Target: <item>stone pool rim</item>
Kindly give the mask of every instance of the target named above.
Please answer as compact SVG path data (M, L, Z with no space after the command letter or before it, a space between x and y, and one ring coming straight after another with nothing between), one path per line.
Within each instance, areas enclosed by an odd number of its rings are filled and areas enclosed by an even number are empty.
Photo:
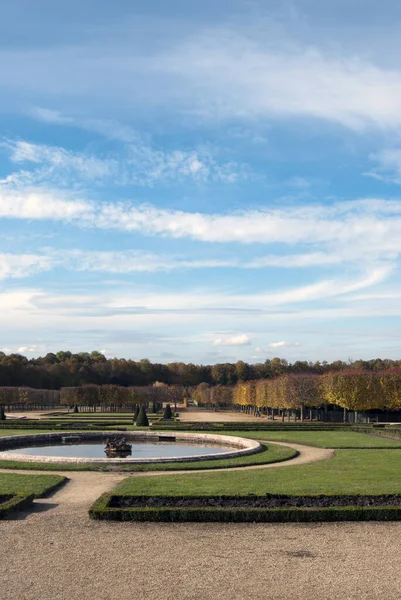
M0 460L27 462L82 464L150 464L180 462L195 462L207 460L228 459L237 458L262 451L262 445L255 440L238 437L213 434L178 432L162 432L132 431L128 432L108 431L85 432L69 431L62 432L9 436L0 438ZM52 456L26 455L9 452L5 453L11 449L43 443L47 444L51 441L55 444L69 437L81 442L103 440L111 436L119 438L124 437L129 441L144 440L151 442L167 441L170 437L173 442L182 440L195 442L199 444L208 443L234 447L233 449L214 454L201 454L193 456L131 458L88 458Z

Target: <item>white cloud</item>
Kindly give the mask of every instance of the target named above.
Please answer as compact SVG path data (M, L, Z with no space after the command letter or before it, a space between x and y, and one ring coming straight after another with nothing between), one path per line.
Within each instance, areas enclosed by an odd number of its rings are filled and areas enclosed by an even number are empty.
M344 263L367 264L375 266L388 262L392 263L401 254L401 201L389 201L372 199L338 203L331 205L301 205L267 209L247 210L225 214L212 214L160 209L150 205L139 205L128 201L123 203L97 203L69 197L67 193L55 190L31 187L20 189L12 183L2 181L0 185L0 217L20 219L49 219L69 222L81 227L90 227L139 233L143 235L158 236L180 239L190 238L198 241L226 243L235 242L249 245L255 243L271 244L282 243L294 247L299 245L299 253L286 255L270 255L251 258L245 262L234 259L211 261L222 266L246 266L250 268L260 268L268 266L285 267L306 267ZM312 246L312 252L301 252L308 246Z
M42 254L22 254L0 253L0 279L28 277L40 272L62 267L71 271L80 272L100 272L122 274L148 272L169 271L177 269L194 269L232 267L237 265L236 260L202 259L189 259L178 256L159 255L142 251L87 251L67 249L63 250L47 248Z
M273 342L269 344L269 347L274 348L294 347L300 346L300 343L298 342L278 341L277 342Z
M130 127L115 120L105 119L97 119L81 117L73 117L63 114L58 111L45 108L36 107L32 110L30 114L39 120L49 124L54 124L58 125L71 126L93 132L97 133L110 139L114 139L128 143L138 141L139 137L138 133Z
M5 218L68 221L75 219L79 220L89 215L93 215L93 205L87 201L79 200L73 200L60 191L37 188L19 190L5 183L0 181L0 217Z
M248 335L244 334L239 335L235 335L226 337L220 337L215 339L212 343L213 346L242 346L251 344L251 339Z
M203 114L213 114L219 117L312 117L329 120L356 130L372 125L385 128L401 125L401 76L400 71L382 68L355 55L328 55L316 48L278 43L269 38L257 41L250 36L236 35L235 31L217 29L207 31L175 47L158 58L160 70L179 80L189 96L196 99L194 107Z
M50 257L43 255L28 254L16 255L5 253L0 253L0 279L15 278L20 278L27 277L42 271L50 270L53 266Z
M0 145L10 153L10 161L25 166L23 170L11 174L1 183L15 184L20 186L38 184L71 186L90 181L98 185L110 180L116 185L152 186L191 179L196 182L219 182L229 184L249 177L249 169L244 165L233 162L220 162L209 149L203 148L188 150L171 150L157 149L138 137L137 141L125 144L116 157L111 155L100 157L83 152L75 152L61 147L36 144L19 140L4 140Z
M387 182L391 182L401 184L401 148L394 148L392 149L385 149L370 155L371 160L376 162L377 166L373 169L365 174L365 175Z
M10 159L15 163L32 163L40 166L36 172L29 172L28 176L24 173L30 181L41 181L48 184L56 175L59 179L67 176L78 175L83 179L96 180L105 178L109 178L116 174L118 166L117 160L111 159L102 159L82 153L68 151L61 147L57 147L30 143L25 141L8 141L2 144L10 150Z
M401 125L401 76L397 68L396 51L391 58L392 68L383 67L383 56L379 60L362 58L367 56L366 43L352 53L340 49L346 46L329 36L324 42L328 51L297 42L297 32L271 28L265 32L260 22L248 31L245 23L230 19L230 27L187 28L173 29L171 38L165 33L171 29L171 17L164 27L157 44L146 44L143 35L133 35L129 26L122 35L108 36L105 55L104 30L76 45L57 44L35 48L3 48L0 57L0 62L5 65L4 78L8 92L38 94L42 97L64 97L74 92L74 98L84 98L89 105L102 96L102 103L117 109L123 106L135 111L139 108L141 116L150 112L170 111L232 118L311 117L328 120L357 130L370 125L388 128ZM65 118L43 108L38 114L44 120L65 123ZM95 130L92 120L73 117L73 121L87 122L88 129ZM354 48L358 48L359 41L356 36ZM155 40L154 32L148 39ZM125 37L128 28L131 37ZM160 33L160 20L156 28Z
M177 256L160 255L141 251L110 252L104 251L97 251L66 250L64 251L55 251L51 253L55 262L57 262L67 268L79 271L93 271L123 274L127 273L144 272L169 271L179 269L218 268L235 266L236 261L213 259L187 259Z

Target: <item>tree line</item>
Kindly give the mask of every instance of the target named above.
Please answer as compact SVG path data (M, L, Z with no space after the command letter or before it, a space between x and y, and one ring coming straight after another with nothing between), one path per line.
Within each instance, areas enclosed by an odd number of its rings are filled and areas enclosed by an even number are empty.
M270 379L283 375L301 374L318 375L346 370L362 370L372 372L378 372L401 366L401 360L380 359L348 361L320 362L297 361L290 363L284 359L276 357L257 364L249 364L243 361L210 365L197 365L192 363L172 362L167 364L153 363L147 359L137 361L120 358L107 358L97 350L90 353L83 352L74 354L68 351L61 351L56 353L49 353L42 357L29 359L21 354L6 354L0 351L0 386L10 386L54 390L59 390L64 387L74 387L91 384L96 385L115 385L123 387L146 386L159 382L170 385L179 385L189 387L195 387L202 383L212 386L232 386L242 382Z
M59 390L39 390L32 388L8 386L0 386L0 406L12 407L21 406L41 407L63 405L84 407L88 409L120 410L125 408L130 410L136 406L146 406L157 412L165 403L176 405L185 400L192 400L199 406L239 409L249 412L263 412L271 416L286 411L303 420L306 409L323 409L327 412L328 407L339 407L347 411L361 412L372 411L401 411L401 368L380 371L368 371L351 369L319 375L311 374L285 374L273 378L238 382L234 385L213 385L203 382L196 386L169 385L161 382L146 386L119 386L111 384L101 385L90 384L72 387L64 387Z
M369 371L358 369L350 369L318 375L310 374L287 374L268 379L239 382L233 386L209 386L203 383L190 393L198 404L240 407L254 409L273 409L293 411L303 420L305 407L312 408L335 406L340 407L347 411L401 411L401 368L394 368L381 371Z

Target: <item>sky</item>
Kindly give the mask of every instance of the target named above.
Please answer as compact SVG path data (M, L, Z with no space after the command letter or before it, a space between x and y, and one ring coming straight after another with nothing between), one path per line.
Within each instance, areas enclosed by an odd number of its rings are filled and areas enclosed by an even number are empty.
M253 363L279 356L290 361L401 357L401 4L395 0L335 0L221 0L193 2L186 0L70 0L62 3L45 0L19 0L3 4L0 29L0 349L33 357L60 350L101 351L106 355L163 362L182 361L209 364L242 360Z

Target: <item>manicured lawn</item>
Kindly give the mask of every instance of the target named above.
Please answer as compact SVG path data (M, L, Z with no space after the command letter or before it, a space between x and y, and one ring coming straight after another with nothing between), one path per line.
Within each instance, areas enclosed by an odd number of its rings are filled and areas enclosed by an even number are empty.
M65 477L58 475L36 475L0 473L0 495L13 494L33 494L37 497L42 497L48 492L62 484L66 479Z
M52 433L52 431L47 429L29 429L25 430L19 429L1 429L0 427L0 437L5 437L17 435L27 435L43 433Z
M108 471L124 471L128 472L149 471L169 471L184 470L193 471L207 469L217 469L270 463L288 460L296 455L296 451L289 448L272 445L268 447L265 445L263 451L256 454L234 459L226 459L208 460L196 462L184 462L142 465L122 465L117 467L114 465L102 465L98 463L88 464L74 464L67 463L64 465L53 463L39 463L16 461L0 460L0 468L52 471L56 470L71 471L86 471L91 470Z
M251 432L237 431L234 430L230 432L224 432L224 434L250 438L252 439L291 442L313 446L327 448L401 448L401 442L356 432L340 431L298 431L294 432L280 431L255 431Z
M401 450L338 450L333 459L299 466L285 466L281 468L200 474L138 477L127 478L116 488L115 493L130 493L138 495L219 495L252 494L263 495L267 493L296 495L311 494L376 494L401 493Z

